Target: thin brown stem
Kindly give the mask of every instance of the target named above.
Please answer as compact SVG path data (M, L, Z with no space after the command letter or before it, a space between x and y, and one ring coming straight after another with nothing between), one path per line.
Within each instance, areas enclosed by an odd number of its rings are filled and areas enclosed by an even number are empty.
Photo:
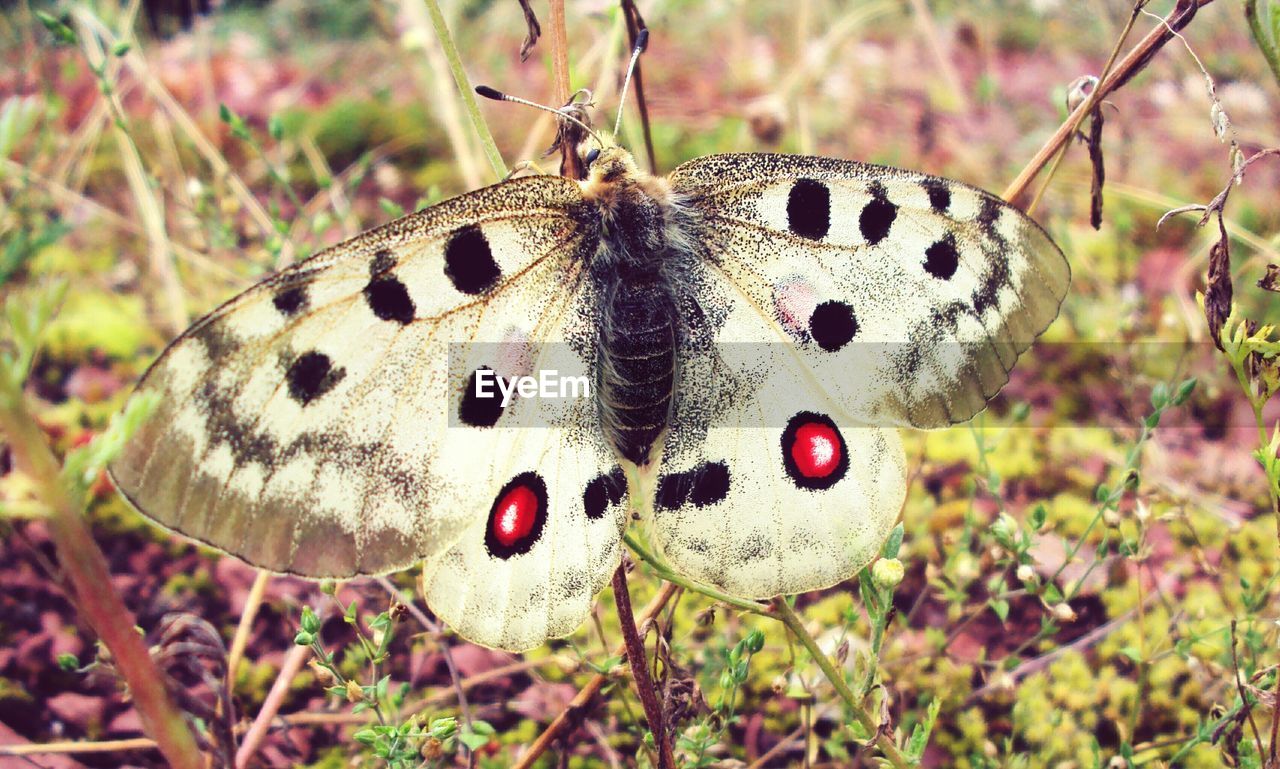
M156 742L149 738L129 738L125 739L98 741L68 741L0 746L0 756L8 756L89 754L125 751L152 750L157 747Z
M549 43L551 52L554 89L554 104L567 104L572 94L569 68L567 26L564 0L548 0L550 9L548 31Z
M1200 7L1210 4L1215 0L1179 0L1175 9L1156 26L1119 61L1112 70L1103 77L1090 95L1077 107L1033 157L1001 196L1008 201L1014 201L1022 196L1036 176L1067 143L1075 133L1080 124L1100 100L1116 90L1144 68L1154 54L1174 36L1172 30L1182 29Z
M235 758L235 769L245 769L261 744L269 730L272 722L289 691L293 680L299 672L310 655L312 649L308 646L294 645L287 654L280 671L253 723L247 731Z
M57 556L72 586L74 602L86 621L111 652L114 665L126 682L145 731L157 741L157 745L167 762L178 769L200 769L203 763L194 736L165 687L165 680L149 653L143 638L135 629L135 619L113 587L105 558L96 544L83 517L83 511L60 477L59 463L50 450L41 431L24 406L22 393L1 384L0 398L0 426L5 434L15 466L32 481L38 497L52 512L47 521Z
M243 657L252 625L262 603L266 587L272 574L265 570L258 570L248 595L228 653L227 670L227 685L229 693L233 687L238 666Z
M512 769L529 769L554 741L565 735L580 723L587 705L600 691L610 678L604 673L599 673L593 676L549 726L538 737ZM660 591L640 612L637 617L642 624L657 615L677 591L678 586L671 583L664 583ZM615 656L626 652L625 642L617 645L614 650Z
M670 742L667 737L663 710L648 669L648 659L633 616L627 581L625 564L620 564L613 576L612 585L626 650L626 656L632 672L633 680L658 750L659 769L674 769L674 759L672 755Z

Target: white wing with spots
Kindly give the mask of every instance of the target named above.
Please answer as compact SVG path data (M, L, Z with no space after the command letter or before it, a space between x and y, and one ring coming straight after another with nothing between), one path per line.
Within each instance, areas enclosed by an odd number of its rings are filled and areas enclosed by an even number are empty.
M769 323L764 330L725 323L718 332L718 342L778 342L795 346L799 358L825 392L863 424L938 427L972 418L1005 383L1017 358L1055 318L1069 282L1069 268L1062 253L1034 221L992 195L953 181L889 168L818 157L750 154L709 156L681 165L670 178L674 190L702 221L694 241L709 274L700 277L701 293L689 299L713 316L718 305L748 304Z
M782 367L752 378L752 385L707 425L676 419L663 459L648 518L650 541L679 572L739 597L763 598L824 588L848 579L875 557L898 516L906 494L905 458L896 429L860 426L797 369ZM697 381L683 378L677 404L699 398Z
M677 570L739 596L758 598L822 588L850 578L877 554L905 499L905 466L895 426L939 427L974 416L1005 383L1017 358L1056 316L1070 277L1062 254L1035 222L988 194L952 181L886 168L824 158L775 155L722 155L693 160L674 171L671 188L696 221L676 290L685 330L672 423L649 513L650 539Z
M318 578L384 572L433 559L432 574L450 573L448 591L429 579L440 614L476 641L496 646L527 646L579 623L619 560L620 532L626 520L621 486L600 500L583 497L592 483L620 472L602 439L595 406L588 398L515 399L504 409L495 397L478 398L475 386L481 371L508 379L546 367L586 373L591 365L595 299L583 268L599 237L597 218L573 181L545 176L514 180L442 203L335 246L258 284L201 319L162 354L138 387L160 395L159 412L142 427L110 469L115 483L134 505L159 524L263 568ZM498 489L530 489L520 505L500 505ZM522 573L537 574L536 582L521 587Z

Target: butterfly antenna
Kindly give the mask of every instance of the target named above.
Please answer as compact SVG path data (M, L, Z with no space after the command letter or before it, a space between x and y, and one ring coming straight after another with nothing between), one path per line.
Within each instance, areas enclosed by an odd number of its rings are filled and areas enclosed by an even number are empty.
M502 101L515 103L552 113L563 119L580 127L598 143L603 147L604 143L596 133L585 123L563 109L558 109L504 93L485 85L476 85L475 92L480 96L497 101Z
M630 61L626 73L619 101L618 115L615 124L614 133L615 137L619 132L624 111L625 101L631 79L637 65L640 55L646 50L649 32L647 28L642 28L638 32Z

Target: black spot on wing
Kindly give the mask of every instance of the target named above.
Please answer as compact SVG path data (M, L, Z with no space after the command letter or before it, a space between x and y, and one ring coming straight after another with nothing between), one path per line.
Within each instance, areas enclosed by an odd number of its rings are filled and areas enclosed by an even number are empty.
M291 317L306 309L309 301L305 285L296 285L281 290L273 296L272 302L277 311L286 317Z
M601 518L609 507L615 506L622 501L626 486L625 476L621 468L616 466L609 474L602 474L590 481L584 489L583 498L585 514L589 519L594 520Z
M697 507L703 507L720 502L727 496L730 484L730 472L725 462L705 462L687 471L662 476L659 480L654 507L661 509L673 510L690 503Z
M831 352L838 350L851 341L858 331L858 323L850 305L837 301L828 301L817 305L809 319L809 332L813 339L824 351Z
M445 274L456 290L464 294L477 295L485 292L494 286L501 274L489 244L480 228L474 224L459 229L451 235L445 247Z
M959 257L956 246L955 238L953 233L949 232L926 249L924 267L927 272L936 278L944 280L948 280L953 277L957 270Z
M826 236L830 226L830 192L826 185L816 180L803 178L795 180L788 194L787 211L788 227L794 234L817 241Z
M496 424L502 413L502 397L497 385L497 375L493 376L487 387L489 393L483 397L477 393L477 383L480 371L493 371L488 366L475 370L468 379L461 397L458 414L459 421L466 425L474 427L490 427Z
M870 184L869 190L872 199L865 204L859 216L859 227L864 240L871 245L876 245L887 237L897 214L897 206L888 200L887 193L883 185L878 182Z
M404 284L397 278L392 275L384 273L371 279L362 292L370 309L379 319L393 321L405 325L413 321L416 308Z
M286 370L286 380L290 397L304 406L329 392L346 375L343 368L334 368L329 357L321 352L313 350L296 357Z
M939 179L930 178L924 180L921 184L928 196L931 209L937 213L944 214L948 211L951 201L950 191L946 183Z

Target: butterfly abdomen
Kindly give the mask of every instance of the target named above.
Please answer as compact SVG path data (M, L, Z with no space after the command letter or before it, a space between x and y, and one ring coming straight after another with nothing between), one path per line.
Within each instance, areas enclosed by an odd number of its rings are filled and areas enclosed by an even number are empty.
M621 269L613 275L607 289L598 343L598 400L604 432L609 441L624 458L640 466L648 463L652 446L668 425L675 383L676 329L673 299L667 281L657 272Z

